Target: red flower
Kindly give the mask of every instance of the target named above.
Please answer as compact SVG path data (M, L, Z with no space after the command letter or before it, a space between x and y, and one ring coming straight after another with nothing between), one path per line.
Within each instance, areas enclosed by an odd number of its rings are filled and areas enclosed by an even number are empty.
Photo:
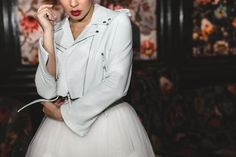
M141 53L145 54L147 56L151 57L153 55L155 51L155 47L153 41L149 40L145 40L142 42L141 49Z
M32 16L23 16L25 17L21 20L20 21L20 25L22 28L23 32L30 33L37 31L39 27L39 25L36 19Z

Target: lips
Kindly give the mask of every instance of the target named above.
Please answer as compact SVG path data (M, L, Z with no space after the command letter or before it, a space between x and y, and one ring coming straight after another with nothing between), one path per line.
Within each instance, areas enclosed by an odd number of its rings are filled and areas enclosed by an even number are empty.
M81 12L80 10L74 10L76 11L71 11L71 15L74 16L78 16L82 13Z

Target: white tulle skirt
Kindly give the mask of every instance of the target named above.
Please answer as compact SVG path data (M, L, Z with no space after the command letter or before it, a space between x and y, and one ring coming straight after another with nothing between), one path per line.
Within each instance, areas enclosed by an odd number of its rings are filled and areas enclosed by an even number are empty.
M73 132L66 126L64 122L57 121L49 118L45 118L42 123L35 135L29 147L27 152L26 157L155 157L153 150L147 135L135 111L128 103L125 102L118 105L112 107L107 110L101 114L93 125L91 129L87 135L83 137L79 136Z

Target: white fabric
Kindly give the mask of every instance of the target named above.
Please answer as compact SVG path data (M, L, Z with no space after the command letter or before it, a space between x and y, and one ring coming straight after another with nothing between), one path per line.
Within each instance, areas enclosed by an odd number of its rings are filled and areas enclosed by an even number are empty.
M38 94L47 99L51 99L57 95L65 96L69 93L72 98L81 98L72 102L72 105L64 106L61 107L62 116L66 124L75 132L81 136L85 136L96 119L98 114L100 113L115 101L126 95L130 83L132 64L132 33L130 20L125 13L113 11L96 4L92 18L90 22L79 36L78 38L74 40L70 28L68 18L67 18L55 26L55 42L57 65L57 77L54 78L47 72L46 65L48 57L47 53L43 47L41 41L39 44L39 66L37 70L35 80Z
M30 145L26 157L154 157L151 145L149 141L146 133L135 112L131 106L127 103L123 103L116 106L110 108L104 112L98 117L96 121L87 135L83 137L79 136L71 131L63 122L53 120L47 117L42 123L39 130Z

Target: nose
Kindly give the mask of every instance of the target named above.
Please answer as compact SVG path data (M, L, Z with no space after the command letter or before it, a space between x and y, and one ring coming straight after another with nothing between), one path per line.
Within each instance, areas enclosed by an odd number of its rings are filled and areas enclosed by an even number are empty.
M75 7L79 5L79 4L78 0L71 0L70 2L70 6L74 8Z

